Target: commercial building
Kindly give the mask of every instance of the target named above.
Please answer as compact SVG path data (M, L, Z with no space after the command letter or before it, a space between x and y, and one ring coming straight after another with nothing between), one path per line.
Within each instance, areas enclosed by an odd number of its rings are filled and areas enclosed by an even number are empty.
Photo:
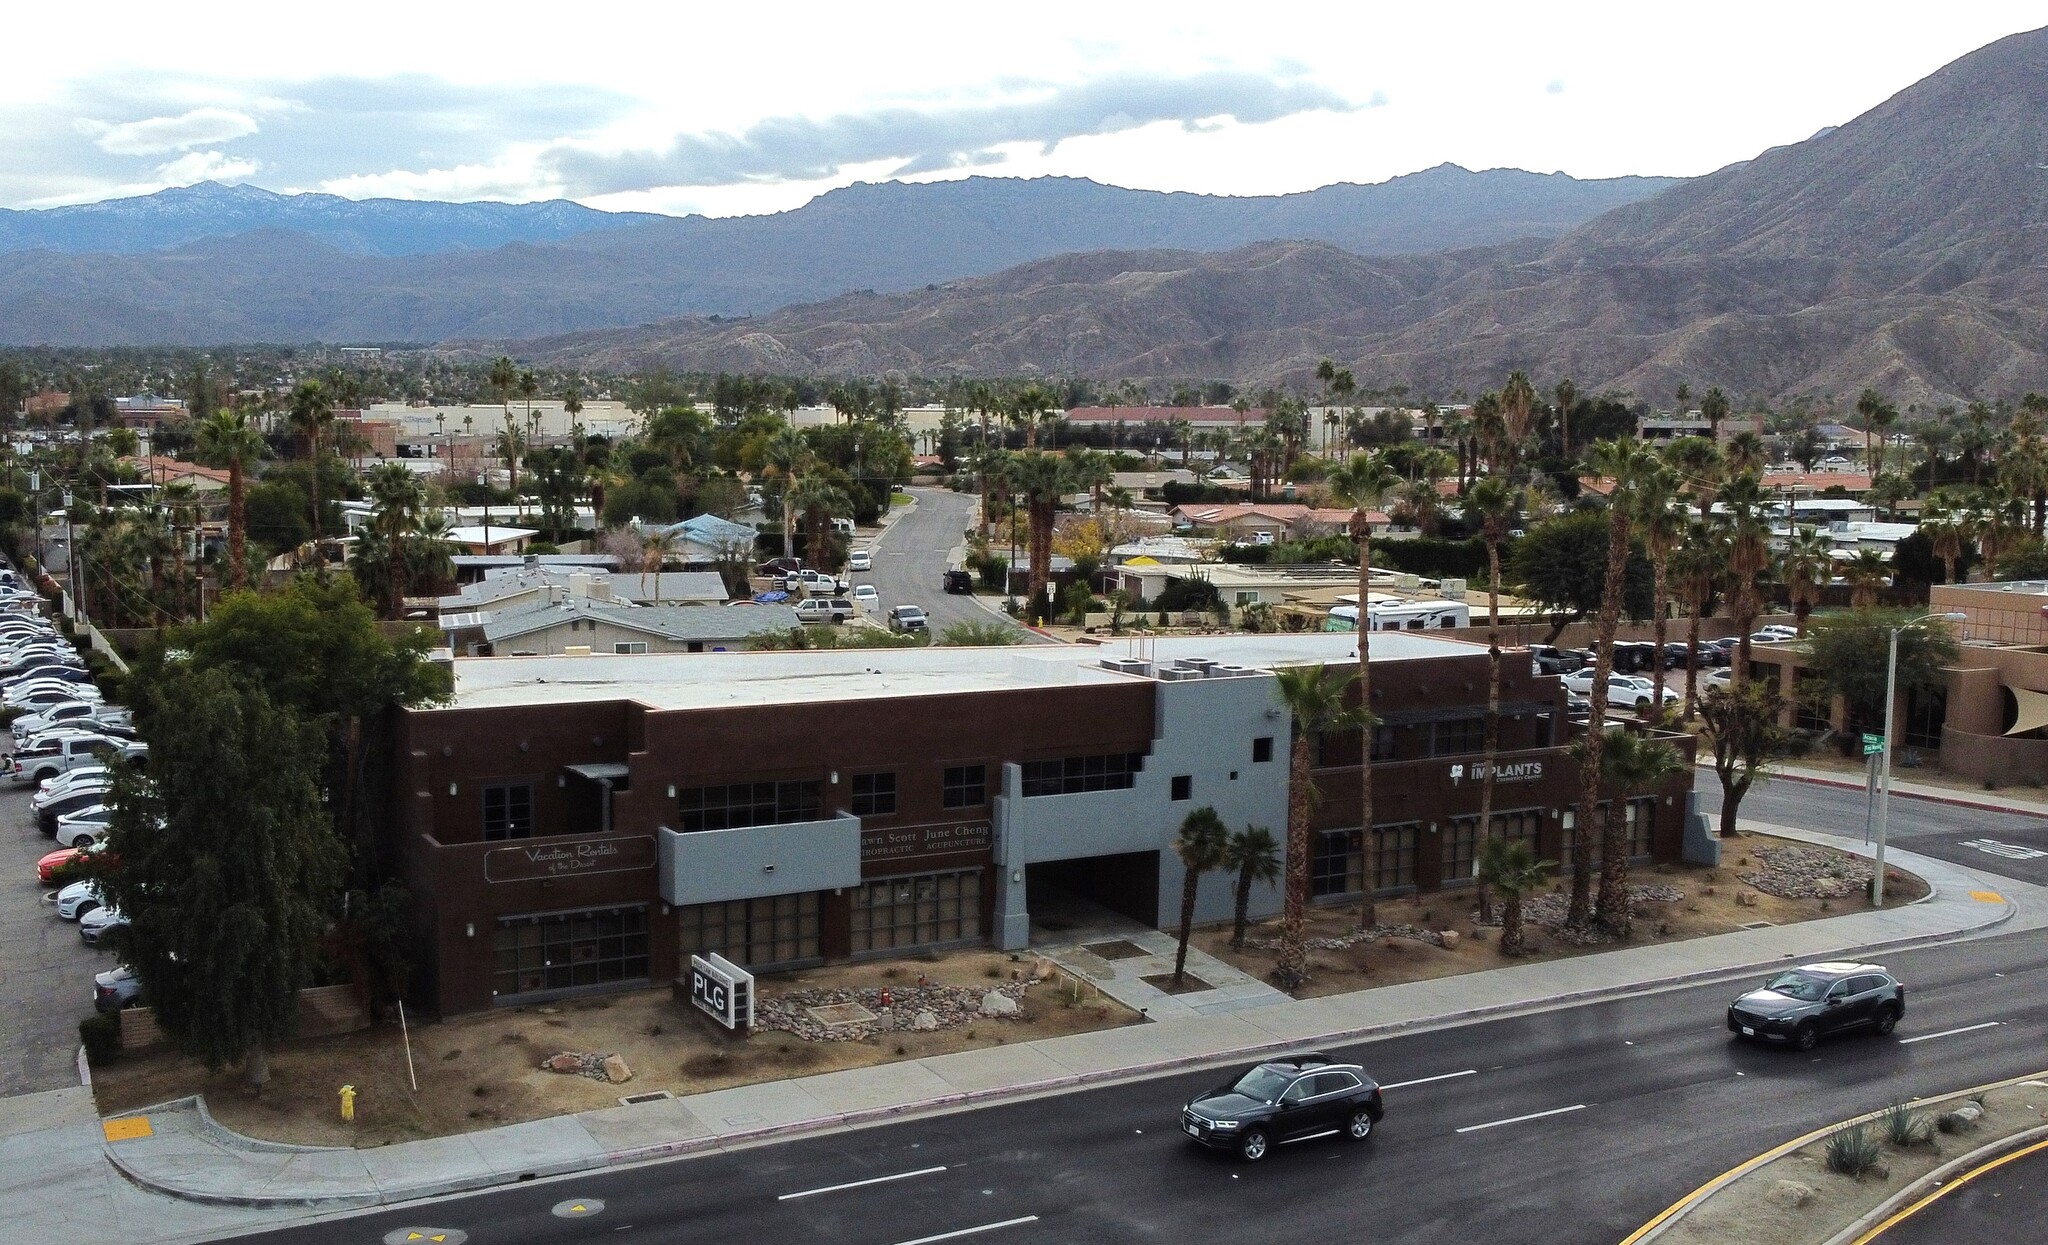
M458 659L451 705L399 713L390 846L419 902L419 1001L446 1013L672 980L692 952L715 951L758 970L982 944L1015 949L1061 936L1033 920L1053 907L1092 904L1156 925L1176 915L1183 873L1171 845L1189 811L1211 805L1229 826L1287 826L1290 726L1272 670L1295 664L1352 662L1354 637L1322 634L1161 640L1133 653L1110 648L853 650L733 654ZM1472 873L1488 663L1481 647L1416 634L1375 636L1376 891L1392 894L1466 884ZM1565 859L1577 773L1564 748L1568 719L1558 681L1508 663L1495 803L1502 832L1528 838L1546 859ZM1358 798L1361 737L1312 740L1319 790L1313 867L1317 899L1341 903L1367 886ZM1669 789L1630 797L1638 853L1663 860L1680 855L1691 767ZM1199 886L1198 920L1229 918L1230 881L1214 874ZM1276 891L1258 887L1251 912L1277 912Z

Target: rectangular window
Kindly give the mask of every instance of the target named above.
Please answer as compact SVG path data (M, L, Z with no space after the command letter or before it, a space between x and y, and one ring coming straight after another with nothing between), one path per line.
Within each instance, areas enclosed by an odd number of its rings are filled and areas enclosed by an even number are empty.
M488 841L531 837L534 833L534 789L531 783L486 785L483 789L483 839Z
M1474 878L1479 826L1477 816L1453 818L1442 833L1442 881L1446 883L1469 880Z
M1359 894L1363 892L1362 839L1358 830L1324 832L1318 837L1311 863L1311 893L1318 898Z
M1377 858L1377 889L1382 890L1414 886L1416 882L1416 858L1420 827L1416 822L1374 828L1378 843Z
M851 811L857 816L877 816L893 814L896 810L896 774L892 772L854 775L851 781Z
M982 870L973 870L867 881L854 891L850 919L852 952L857 953L892 951L982 939Z
M679 931L679 948L685 964L690 955L715 952L736 963L753 967L790 965L821 959L819 893L802 893L675 908Z
M1252 759L1254 763L1263 763L1270 762L1273 758L1273 737L1256 737L1252 742Z
M646 654L649 650L648 642L643 641L636 641L632 642L615 642L613 650L615 654Z
M1494 832L1498 837L1525 843L1535 859L1541 860L1540 836L1545 810L1537 809L1527 809L1510 812L1494 814Z
M1173 777L1171 781L1171 800L1176 801L1185 801L1191 799L1191 775L1179 775Z
M501 919L495 930L493 992L495 997L644 980L649 972L647 913L645 907L634 907Z
M1372 759L1376 762L1397 760L1398 746L1396 728L1386 725L1375 726Z
M1022 796L1031 797L1132 788L1136 774L1142 769L1143 753L1126 753L1022 762Z
M1560 869L1569 870L1574 866L1576 855L1574 838L1577 819L1576 809L1563 810L1562 821L1563 835L1559 857ZM1596 806L1590 838L1590 859L1593 868L1597 870L1603 856L1605 819L1609 805L1603 801Z
M1433 723L1432 740L1432 756L1459 755L1482 751L1484 747L1484 718L1474 716Z
M1354 767L1360 765L1361 738L1357 731L1319 733L1315 738L1315 767L1320 768ZM1372 761L1379 762L1396 760L1398 755L1398 726L1381 725L1374 728Z
M822 812L822 784L817 781L785 781L779 782L741 783L683 789L677 797L679 829L685 832L725 829L756 825L793 823L818 820Z
M980 807L986 803L986 771L983 765L945 767L942 778L943 806L948 809Z
M1629 832L1630 857L1641 858L1652 855L1655 823L1655 797L1643 797L1628 801L1626 812Z

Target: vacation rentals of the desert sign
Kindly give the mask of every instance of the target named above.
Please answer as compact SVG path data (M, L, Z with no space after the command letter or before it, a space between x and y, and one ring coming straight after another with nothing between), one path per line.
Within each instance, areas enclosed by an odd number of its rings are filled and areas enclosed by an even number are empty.
M643 835L602 838L566 844L496 849L485 855L485 878L492 882L520 881L559 876L642 870L654 867L656 855L653 837Z

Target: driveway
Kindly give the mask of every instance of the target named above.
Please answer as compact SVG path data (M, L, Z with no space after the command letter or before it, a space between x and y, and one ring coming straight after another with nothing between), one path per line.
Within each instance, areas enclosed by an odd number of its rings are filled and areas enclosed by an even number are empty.
M35 863L55 845L37 829L30 807L30 791L7 786L0 790L0 950L0 1035L0 1097L76 1086L77 1021L92 1012L92 976L114 964L113 957L82 942L76 924L60 920L36 880Z
M933 487L909 490L917 504L867 545L873 555L873 571L851 575L855 583L871 583L880 594L882 615L893 605L914 604L924 608L935 636L954 623L1007 623L1027 642L1041 639L967 596L944 593L941 578L954 554L964 546L964 534L974 521L976 497Z

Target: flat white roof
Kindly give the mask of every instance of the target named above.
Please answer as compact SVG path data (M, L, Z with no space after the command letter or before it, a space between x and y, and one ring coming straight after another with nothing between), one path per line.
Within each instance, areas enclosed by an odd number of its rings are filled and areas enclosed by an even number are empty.
M630 700L663 710L892 698L1124 682L1138 677L1104 669L1102 659L1143 656L1160 665L1191 657L1262 669L1320 662L1334 665L1356 661L1355 635L1348 632L1172 638L1140 643L1124 640L1097 646L1057 645L724 653L461 658L455 661L455 709ZM1402 632L1374 632L1371 638L1374 663L1481 654L1485 648L1473 643Z

